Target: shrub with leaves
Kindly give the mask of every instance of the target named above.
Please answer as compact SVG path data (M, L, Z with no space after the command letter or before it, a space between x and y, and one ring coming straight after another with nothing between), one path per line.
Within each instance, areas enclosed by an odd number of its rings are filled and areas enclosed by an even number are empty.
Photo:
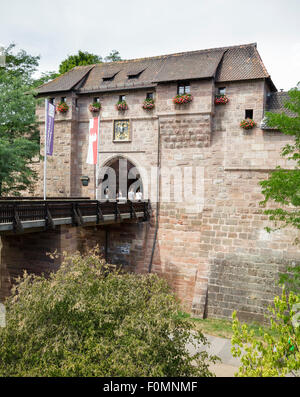
M236 312L233 313L233 323L232 327L234 334L231 341L232 345L232 353L234 357L241 357L241 365L236 376L247 377L271 377L284 376L290 373L295 376L299 376L300 364L300 325L299 321L300 315L300 296L292 292L288 293L283 289L282 296L275 297L273 307L269 307L269 311L270 329L260 329L261 338L254 337L254 330L250 331L247 325L239 322L236 316Z
M205 352L190 353L185 349L188 343L195 345L208 343L201 333L191 333L192 324L179 316L180 307L170 290L166 282L155 275L140 275L124 273L106 264L95 249L85 256L76 253L70 256L64 256L60 269L48 277L24 274L23 278L18 280L11 297L6 301L7 319L7 327L0 329L0 376L112 376L130 376L134 377L153 376L213 376L208 367L209 363L217 361L215 357L211 357Z
M285 273L280 274L279 284L285 287L286 290L291 291L292 291L297 294L300 295L300 265L298 264L299 265L294 264L293 266L288 266Z

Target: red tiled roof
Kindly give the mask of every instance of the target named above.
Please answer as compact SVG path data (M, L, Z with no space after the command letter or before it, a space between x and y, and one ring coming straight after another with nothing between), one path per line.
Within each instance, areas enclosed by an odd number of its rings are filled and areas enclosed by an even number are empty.
M82 86L77 91L81 93L93 91L107 91L124 88L127 89L148 86L158 83L170 81L186 80L208 78L214 78L219 82L265 78L270 79L268 72L264 66L256 48L256 43L251 44L195 51L153 57L99 64L75 68L63 75L39 88L39 94L70 90L82 80ZM137 71L141 72L137 78L129 79L128 77L133 71ZM114 77L108 81L102 78ZM82 79L86 76L85 82Z
M246 46L241 46L230 48L225 51L223 58L217 73L216 80L222 82L229 81L244 80L260 78L266 78L270 76L264 66L257 50L256 45L248 45Z

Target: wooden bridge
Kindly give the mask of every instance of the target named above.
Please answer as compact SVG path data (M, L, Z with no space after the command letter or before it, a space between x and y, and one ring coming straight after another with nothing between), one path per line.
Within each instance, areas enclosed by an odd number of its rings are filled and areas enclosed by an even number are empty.
M29 197L25 198L12 198L0 198L0 233L23 233L25 229L45 228L43 230L54 229L56 225L66 225L81 226L93 224L105 224L122 222L124 220L135 220L141 222L149 220L151 210L149 201L119 201L113 200L103 201L91 200L88 198L54 198L43 200L40 198Z

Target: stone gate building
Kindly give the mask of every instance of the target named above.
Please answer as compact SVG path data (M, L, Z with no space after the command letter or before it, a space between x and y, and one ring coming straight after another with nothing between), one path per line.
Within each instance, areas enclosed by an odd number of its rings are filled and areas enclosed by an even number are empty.
M278 291L276 284L277 275L285 266L300 259L299 249L292 244L296 232L287 230L269 234L264 229L269 223L259 203L263 198L259 184L278 165L291 167L280 155L280 149L291 139L277 131L260 128L265 110L279 111L287 95L277 91L260 57L255 44L244 45L188 52L155 57L77 67L39 88L39 97L47 97L53 102L66 101L70 110L64 114L56 113L53 157L49 157L47 183L49 196L81 196L95 198L95 167L86 163L90 117L89 104L97 101L101 102L100 121L99 167L118 164L120 159L128 160L129 168L136 167L140 173L137 178L142 181L144 195L151 199L153 215L150 223L68 230L70 246L73 250L79 243L107 245L107 232L110 236L108 251L110 261L120 262L135 272L155 272L167 278L186 308L198 316L229 317L235 308L241 319L261 319L267 305ZM166 170L183 170L188 167L201 170L201 196L190 193L180 201L174 199L182 180L175 175L169 182L151 171L157 167ZM194 101L181 105L175 104L172 99L178 94L191 93ZM253 118L257 127L243 131L239 122L247 117ZM122 121L128 133L123 140L116 136L117 121ZM44 106L37 109L40 124L42 148L44 132ZM215 105L215 96L225 94L230 101L224 105ZM142 108L145 98L154 98L155 109L149 110ZM128 110L118 111L115 106L118 101L126 99ZM82 186L81 176L89 176L89 186ZM164 191L171 190L171 201L163 200ZM36 194L42 195L42 183L36 188ZM43 164L40 163L40 174L43 179Z

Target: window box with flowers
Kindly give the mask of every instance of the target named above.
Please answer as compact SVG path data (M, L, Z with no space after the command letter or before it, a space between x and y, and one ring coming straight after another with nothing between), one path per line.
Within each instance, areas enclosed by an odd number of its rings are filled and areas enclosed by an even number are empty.
M101 107L101 103L99 102L93 102L95 103L91 103L89 106L89 111L93 113L98 112L100 111Z
M122 100L124 101L118 101L116 105L116 109L120 111L124 111L128 109L128 105L127 105L126 101Z
M183 94L181 95L177 95L173 98L173 102L176 104L182 105L180 104L185 104L189 103L193 101L193 96L190 94Z
M56 110L60 113L66 113L69 109L69 107L66 102L61 102L57 105Z
M256 124L253 119L245 119L241 121L240 126L242 128L246 130L248 130L253 128L257 125Z
M229 98L225 95L216 95L215 98L215 105L227 104L229 102Z
M155 106L154 100L152 98L149 98L145 99L145 100L142 106L144 110L145 109L148 110L152 110Z

